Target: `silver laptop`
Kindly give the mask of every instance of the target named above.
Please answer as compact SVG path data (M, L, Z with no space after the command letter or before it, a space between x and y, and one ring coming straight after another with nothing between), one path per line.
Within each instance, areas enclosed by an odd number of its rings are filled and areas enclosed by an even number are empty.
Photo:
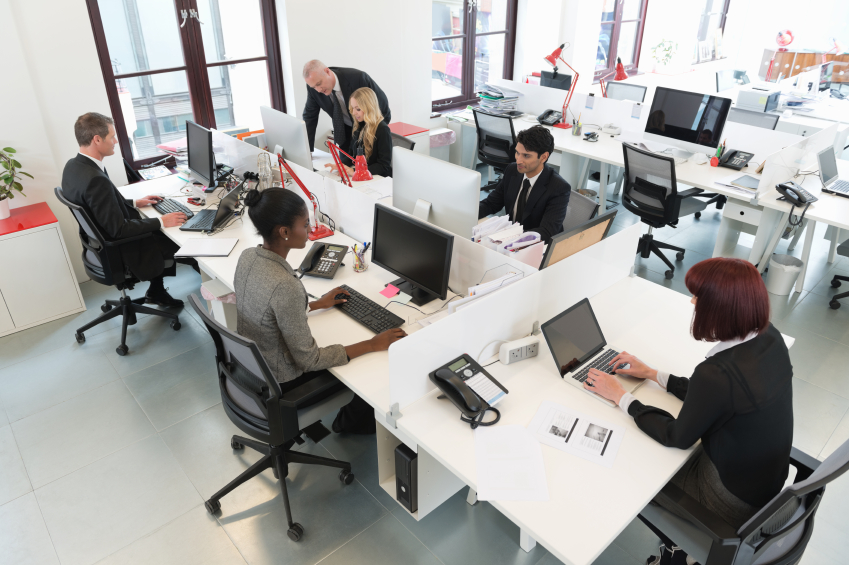
M588 300L586 298L542 325L542 330L559 372L564 381L591 394L597 399L611 406L615 404L585 389L583 385L587 378L590 367L612 374L614 368L607 364L622 350L609 347ZM646 380L620 375L614 375L626 392L633 392L643 384Z
M817 155L820 171L820 175L823 186L823 191L829 193L849 198L849 181L839 179L839 176L835 153L833 147L827 147Z

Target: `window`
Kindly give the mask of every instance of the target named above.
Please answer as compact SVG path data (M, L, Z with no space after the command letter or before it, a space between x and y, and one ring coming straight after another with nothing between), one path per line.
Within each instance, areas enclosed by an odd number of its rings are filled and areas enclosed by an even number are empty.
M611 73L615 70L617 58L621 58L626 71L632 72L636 71L638 65L646 12L648 0L603 0L603 5L594 77L595 82Z
M493 78L512 78L515 38L517 0L432 0L432 101L434 109L466 105L477 100L474 93Z
M722 55L717 52L717 34L723 34L729 6L731 0L705 0L705 6L700 19L697 41L693 58L693 62L702 62L715 59ZM707 49L710 48L710 55L707 57Z
M185 136L185 122L190 119L206 127L222 128L236 126L261 129L260 105L268 105L285 112L275 0L86 0L122 155L136 168L160 159L163 154L156 146Z

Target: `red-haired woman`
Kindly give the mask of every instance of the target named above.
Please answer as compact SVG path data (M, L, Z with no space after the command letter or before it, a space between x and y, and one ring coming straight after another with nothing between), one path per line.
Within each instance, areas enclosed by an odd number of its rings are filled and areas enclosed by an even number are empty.
M788 350L780 333L769 321L769 299L761 276L751 263L739 259L713 258L698 263L688 271L685 281L695 307L691 330L694 339L718 343L697 367L690 379L675 376L649 367L625 351L612 360L611 365L627 363L631 366L617 373L652 380L684 402L677 418L658 408L644 405L622 389L613 377L592 369L584 387L615 402L634 419L641 430L665 446L687 449L701 439L701 447L671 481L737 529L781 491L788 472L793 433L792 370ZM685 562L676 556L669 562L662 549L661 558L647 563ZM662 536L669 556L675 549Z

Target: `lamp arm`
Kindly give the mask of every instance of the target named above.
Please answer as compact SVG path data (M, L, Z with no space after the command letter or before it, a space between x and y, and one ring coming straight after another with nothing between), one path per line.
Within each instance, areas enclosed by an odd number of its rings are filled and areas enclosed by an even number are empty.
M338 153L341 152L347 156L353 161L353 158L342 150L338 145L327 140L325 143L330 151L338 170L342 182L352 188L352 184L349 176L347 170L342 163Z
M314 224L318 226L317 211L317 202L314 196L307 188L284 159L278 153L278 163L279 167L282 167L280 171L281 177L281 182L283 182L283 175L282 168L285 168L286 170L308 198L313 205L314 209Z
M602 97L607 97L606 86L606 80L618 71L615 70L605 75L599 79L600 88L601 88Z
M566 124L566 113L579 78L579 73L560 56L558 59L570 69L574 74L574 78L572 82L567 96L564 102L562 116L562 123Z

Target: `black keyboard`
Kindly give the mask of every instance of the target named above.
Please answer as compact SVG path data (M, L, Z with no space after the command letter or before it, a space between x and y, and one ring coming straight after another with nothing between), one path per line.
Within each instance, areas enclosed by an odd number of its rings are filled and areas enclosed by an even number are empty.
M188 207L177 201L170 199L162 199L152 207L158 212L163 215L171 213L180 212L184 213L188 218L192 218L195 214Z
M389 311L375 302L364 296L346 285L341 285L341 288L350 293L350 297L343 294L336 295L335 299L347 299L347 302L336 306L340 310L355 320L377 333L402 326L405 320Z
M217 210L205 209L198 212L198 214L193 218L186 222L180 229L186 231L212 231L214 221L217 214Z
M620 353L613 350L608 350L588 364L579 372L575 374L572 378L580 382L583 382L587 379L589 371L592 368L596 369L604 373L613 374L614 367L607 364L616 356Z

